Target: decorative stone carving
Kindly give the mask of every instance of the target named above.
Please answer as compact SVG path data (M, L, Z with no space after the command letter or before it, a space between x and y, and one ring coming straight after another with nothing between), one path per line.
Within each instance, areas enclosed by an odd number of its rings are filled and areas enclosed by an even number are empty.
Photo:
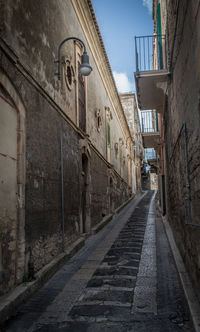
M79 142L79 148L81 151L81 153L85 153L89 159L91 156L91 151L88 140L86 139L80 139Z
M107 119L110 121L113 119L112 112L111 112L109 107L105 107L106 115Z
M71 60L66 57L63 58L64 74L64 80L67 87L71 92L73 85L73 84L75 80L75 74L74 69L71 63Z
M120 147L124 145L124 142L122 138L119 138L119 143Z
M100 132L102 125L102 120L101 113L100 109L96 109L95 112L96 121L97 131Z
M119 149L119 144L117 142L114 144L115 156L117 157Z

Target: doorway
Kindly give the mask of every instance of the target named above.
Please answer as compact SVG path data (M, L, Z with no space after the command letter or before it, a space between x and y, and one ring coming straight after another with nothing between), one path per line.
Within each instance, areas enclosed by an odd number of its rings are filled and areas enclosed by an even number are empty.
M15 278L16 270L15 272L16 252L15 250L16 246L17 218L17 190L18 192L17 183L17 142L18 120L18 115L14 105L7 95L0 91L0 252L1 250L0 259L0 271L3 276L4 281L2 283L3 288L10 286L15 283ZM4 275L4 271L11 271L8 280Z
M81 214L82 218L81 227L81 232L84 233L88 233L90 230L90 213L89 194L89 170L88 172L89 167L88 156L87 158L86 154L82 154L82 175L81 194Z
M25 269L25 193L25 109L22 102L14 87L6 75L0 70L0 273L2 277L2 281L0 285L0 293L2 294L6 292L14 286L22 281Z

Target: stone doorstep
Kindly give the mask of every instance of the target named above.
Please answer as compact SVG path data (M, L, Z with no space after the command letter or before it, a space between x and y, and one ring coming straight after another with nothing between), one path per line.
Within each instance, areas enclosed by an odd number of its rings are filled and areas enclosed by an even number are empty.
M178 248L175 242L175 241L172 230L166 216L162 217L163 222L167 236L173 255L179 276L184 292L186 300L187 301L192 320L195 332L200 332L200 304L195 293L193 286L185 267L183 260L181 256Z
M84 246L85 240L81 237L76 241L63 253L59 255L35 274L36 280L26 283L22 283L9 293L5 295L0 298L0 323L3 323L13 315L17 312L20 306L25 303L30 296L45 284L58 270L60 268L77 252Z

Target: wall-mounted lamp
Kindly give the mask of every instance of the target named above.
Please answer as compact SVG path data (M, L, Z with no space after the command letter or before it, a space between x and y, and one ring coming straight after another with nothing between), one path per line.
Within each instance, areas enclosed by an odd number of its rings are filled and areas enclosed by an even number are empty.
M84 49L83 55L82 55L81 59L80 72L83 76L87 76L91 73L92 69L92 68L89 63L89 56L88 56L86 51L86 47L83 41L80 39L76 37L67 37L69 38L65 38L60 44L58 48L58 58L56 62L58 63L58 72L55 74L58 75L58 76L59 81L61 78L61 48L64 43L69 40L77 40L83 45Z

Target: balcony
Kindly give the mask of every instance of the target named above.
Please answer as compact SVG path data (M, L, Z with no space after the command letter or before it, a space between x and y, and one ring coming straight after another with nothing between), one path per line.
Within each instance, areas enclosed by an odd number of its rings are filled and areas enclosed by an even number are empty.
M159 136L158 119L158 115L156 111L152 111L148 110L150 111L141 111L141 128L143 141L143 145L145 149L154 148L155 150L158 146L159 140L160 134Z
M135 77L137 96L139 108L142 110L156 109L157 111L162 113L164 108L165 97L165 93L167 85L168 72L167 67L166 44L166 39L165 35L155 35L149 36L135 37L136 66L136 72L134 73Z
M150 172L155 173L157 173L158 164L157 161L157 156L156 151L152 148L148 148L146 149L145 150L145 160L148 164L150 167Z

